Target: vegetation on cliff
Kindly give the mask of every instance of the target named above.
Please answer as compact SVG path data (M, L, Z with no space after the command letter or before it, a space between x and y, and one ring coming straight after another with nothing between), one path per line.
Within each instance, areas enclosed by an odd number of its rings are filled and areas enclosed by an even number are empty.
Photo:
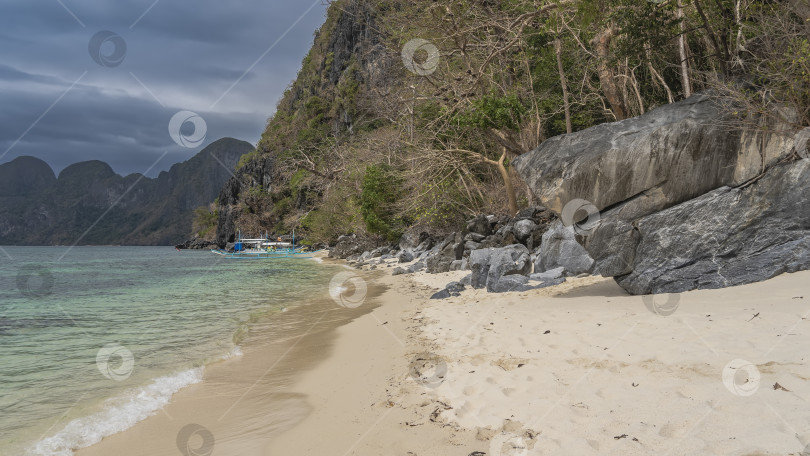
M295 81L284 94L255 151L242 158L237 175L220 194L218 239L226 242L238 228L245 232L299 230L315 241L329 241L346 232L373 234L392 239L411 226L430 226L435 232L455 227L472 212L511 213L533 203L531 192L515 175L509 162L551 137L634 116L708 89L727 100L753 126L764 128L772 124L767 116L778 115L797 129L810 123L810 44L810 6L806 0L755 1L751 0L514 0L495 2L482 0L431 1L334 0Z

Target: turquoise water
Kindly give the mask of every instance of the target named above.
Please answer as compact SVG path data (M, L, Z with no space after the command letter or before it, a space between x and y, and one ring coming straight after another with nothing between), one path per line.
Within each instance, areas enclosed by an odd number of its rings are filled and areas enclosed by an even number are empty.
M178 389L201 380L204 363L239 355L238 343L256 317L327 294L329 281L335 270L310 259L290 259L239 261L218 257L206 251L178 251L165 247L5 247L0 250L0 455L71 455L70 449L90 445L107 435L124 430L162 407Z

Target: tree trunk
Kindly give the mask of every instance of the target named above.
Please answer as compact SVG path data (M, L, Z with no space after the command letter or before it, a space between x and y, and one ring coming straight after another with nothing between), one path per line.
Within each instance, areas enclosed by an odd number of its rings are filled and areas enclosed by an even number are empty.
M622 120L627 118L627 110L619 88L616 84L614 72L609 63L610 55L610 42L615 31L610 27L596 35L592 42L596 52L597 57L597 71L602 90L610 105L613 113L617 120Z
M692 93L691 83L689 75L685 38L685 25L683 21L684 15L681 0L678 0L677 7L677 16L680 20L679 26L680 32L678 40L678 45L680 57L680 65L683 91L684 93L684 98L690 97Z
M723 75L728 75L728 66L729 56L727 50L722 45L701 6L700 0L695 0L694 3L695 7L703 22L703 28L705 29L710 43L715 52L715 57L719 63Z
M504 146L502 154L497 163L498 169L503 179L508 199L508 205L509 215L512 216L516 215L518 211L516 197L512 181L507 168L505 167L504 163L507 156L507 150Z
M657 80L661 84L665 90L667 94L667 98L669 103L673 103L674 99L671 90L666 82L662 76L655 69L652 63L652 58L650 50L648 44L645 44L645 51L647 59L647 64L653 79L653 84Z
M559 75L562 88L565 119L567 133L572 133L572 124L570 111L569 96L565 72L563 67L561 54L562 52L562 46L561 41L558 36L554 41L554 44L556 56Z

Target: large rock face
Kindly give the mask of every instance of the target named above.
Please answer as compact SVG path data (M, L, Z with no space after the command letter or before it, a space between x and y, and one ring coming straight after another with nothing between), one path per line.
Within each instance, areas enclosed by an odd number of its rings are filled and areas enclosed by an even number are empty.
M547 208L560 215L567 203L575 199L587 200L600 211L625 201L625 213L632 218L651 213L690 199L722 186L737 186L759 174L764 168L776 162L788 150L781 136L744 135L730 127L731 121L708 96L696 95L686 100L661 107L635 118L599 125L576 133L558 136L545 141L537 149L514 160L513 165L535 194Z
M785 272L810 269L810 160L801 161L776 166L757 182L745 188L722 188L666 210L641 218L636 222L637 234L632 248L631 273L617 278L617 282L628 291L635 294L678 292L698 288L717 288L761 281Z
M601 223L574 237L594 261L592 273L615 278L630 293L674 292L747 283L771 277L781 272L806 268L807 247L803 232L806 221L799 209L806 199L805 164L783 164L793 152L793 140L779 124L770 129L782 134L749 133L733 127L732 120L707 96L700 95L656 109L640 117L603 125L548 140L532 152L515 160L513 164L543 204L559 215L566 226L577 226L588 215L594 215ZM555 266L554 243L544 246L535 269L544 270ZM563 246L569 238L557 236L556 245ZM585 202L588 210L571 211Z
M273 174L275 166L275 160L273 156L265 156L259 159L253 159L235 172L220 190L218 198L219 203L216 242L222 247L230 242L234 242L237 236L237 220L242 209L239 205L242 195L255 188L261 187L263 192L268 193L273 190Z

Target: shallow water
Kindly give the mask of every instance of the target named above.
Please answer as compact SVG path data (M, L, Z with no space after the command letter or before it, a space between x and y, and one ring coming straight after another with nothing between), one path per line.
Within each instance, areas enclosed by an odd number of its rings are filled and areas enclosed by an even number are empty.
M201 380L205 363L240 354L238 344L254 322L285 308L328 295L328 285L335 268L304 259L283 259L259 261L233 261L199 251L179 251L164 247L5 247L0 250L0 446L0 454L71 455L70 449L90 445L107 435L124 430L164 406L176 390Z

